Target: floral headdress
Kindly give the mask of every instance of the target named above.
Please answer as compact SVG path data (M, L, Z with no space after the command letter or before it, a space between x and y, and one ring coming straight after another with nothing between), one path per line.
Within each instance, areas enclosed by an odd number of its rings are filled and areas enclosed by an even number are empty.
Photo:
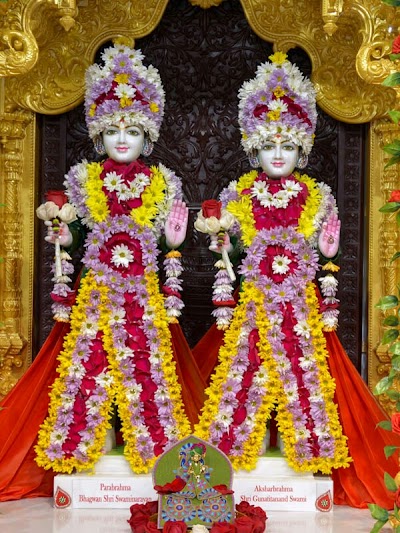
M104 62L104 67L94 63L87 69L86 76L85 111L89 135L93 139L113 123L119 123L122 118L127 126L142 126L145 132L154 143L158 138L164 111L165 96L158 70L151 65L147 67L142 64L143 56L140 50L135 50L127 45L127 41L120 39L115 41L114 46L105 49L101 56Z
M277 134L281 134L300 147L306 155L311 151L317 119L315 90L311 82L303 76L297 66L288 61L285 53L277 52L268 58L272 61L261 64L257 69L256 77L244 83L238 93L239 101L239 123L242 135L242 145L246 153L250 154L254 150L260 149L268 139Z

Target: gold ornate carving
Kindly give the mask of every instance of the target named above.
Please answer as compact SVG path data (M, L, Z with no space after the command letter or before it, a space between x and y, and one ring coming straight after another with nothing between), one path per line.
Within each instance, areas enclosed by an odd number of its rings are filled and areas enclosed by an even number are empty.
M4 258L1 266L0 287L2 298L0 313L0 396L9 391L18 379L18 372L22 367L26 355L22 353L27 341L21 332L22 304L22 279L23 257L22 249L23 231L22 216L20 208L23 162L22 141L25 136L26 129L32 118L32 114L23 111L12 114L6 113L0 114L0 166L2 178L0 190L1 194L0 198L3 205L1 213L1 230L0 255Z
M383 334L382 325L382 312L374 307L382 294L398 294L397 284L400 277L400 265L398 261L391 264L390 260L394 253L399 250L399 230L395 218L380 213L379 208L388 201L391 191L400 188L400 165L394 165L383 169L390 156L383 151L382 147L398 138L398 127L386 120L380 120L373 124L371 129L370 156L371 173L370 190L369 223L370 230L369 241L369 271L368 275L369 283L369 295L368 354L368 384L373 389L378 381L388 373L391 359L386 346L379 344ZM383 408L390 413L395 407L388 397L383 396L378 398Z
M337 28L337 22L342 11L343 7L343 0L322 0L322 18L325 23L323 27L325 32L330 36L331 36L336 32Z
M189 1L191 5L200 7L204 9L206 9L220 5L223 1L224 0L189 0Z
M273 43L275 49L285 51L297 45L307 51L313 64L312 79L316 87L318 103L329 114L339 120L351 123L359 123L368 122L385 114L387 110L394 106L396 94L393 89L380 86L385 72L389 74L387 59L376 54L377 45L374 40L379 38L381 51L388 51L390 43L389 35L382 30L385 25L385 14L392 13L392 8L386 6L379 0L349 0L344 2L343 11L337 21L337 31L330 37L324 32L320 0L286 0L285 2L256 0L241 0L248 20L254 31L262 38ZM358 58L359 49L362 48L364 61Z
M80 6L74 25L67 33L55 21L58 13L49 3L39 2L31 13L30 24L40 48L40 55L35 65L27 74L6 79L7 108L11 110L19 106L44 114L56 114L70 110L82 101L84 92L84 74L86 69L93 61L96 50L101 44L121 35L136 39L148 34L157 26L169 0L148 0L144 2L132 2L128 3L124 0L115 0L111 3L97 0Z
M12 4L2 19L0 30L0 76L16 76L27 73L35 64L38 58L38 46L34 38L29 25L32 1L28 2L19 0L8 3Z

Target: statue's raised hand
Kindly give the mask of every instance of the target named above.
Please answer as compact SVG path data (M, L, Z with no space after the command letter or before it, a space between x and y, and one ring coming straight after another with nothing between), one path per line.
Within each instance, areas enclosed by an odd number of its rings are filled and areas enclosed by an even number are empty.
M325 257L330 258L334 257L337 253L339 248L340 231L341 223L336 213L332 213L329 217L327 221L322 224L321 232L319 238L318 244L321 252Z
M178 248L183 242L186 236L188 220L188 209L185 202L175 199L165 225L165 231L166 243L169 248L174 249Z

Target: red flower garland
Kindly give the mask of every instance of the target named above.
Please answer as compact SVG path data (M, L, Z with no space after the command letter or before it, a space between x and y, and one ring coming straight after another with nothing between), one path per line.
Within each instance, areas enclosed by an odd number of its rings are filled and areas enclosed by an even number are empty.
M267 515L263 509L252 505L247 502L243 501L235 506L236 510L236 517L233 523L225 522L217 522L212 525L209 533L263 533L266 528ZM157 528L157 516L158 504L156 500L145 504L135 504L130 507L131 517L127 521L131 527L132 533L186 533L187 529L187 524L182 521L166 521L162 530Z

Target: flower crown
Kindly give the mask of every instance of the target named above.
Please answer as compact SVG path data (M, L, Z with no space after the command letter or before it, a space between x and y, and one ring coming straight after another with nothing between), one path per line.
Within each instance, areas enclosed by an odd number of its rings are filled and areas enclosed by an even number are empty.
M119 122L123 118L126 125L133 126L142 126L144 130L152 141L157 141L164 111L165 96L158 70L151 65L147 68L142 64L143 56L140 50L135 50L129 47L123 39L115 40L115 45L106 49L101 56L104 62L103 68L96 64L91 65L86 72L85 113L89 136L93 139L109 126Z
M315 89L310 81L302 75L298 67L287 60L286 54L278 52L268 57L273 63L265 62L258 67L255 78L244 83L238 92L239 102L239 123L242 135L242 145L246 153L250 154L253 150L262 148L263 144L272 136L280 134L301 147L305 154L309 154L313 144L317 118Z

